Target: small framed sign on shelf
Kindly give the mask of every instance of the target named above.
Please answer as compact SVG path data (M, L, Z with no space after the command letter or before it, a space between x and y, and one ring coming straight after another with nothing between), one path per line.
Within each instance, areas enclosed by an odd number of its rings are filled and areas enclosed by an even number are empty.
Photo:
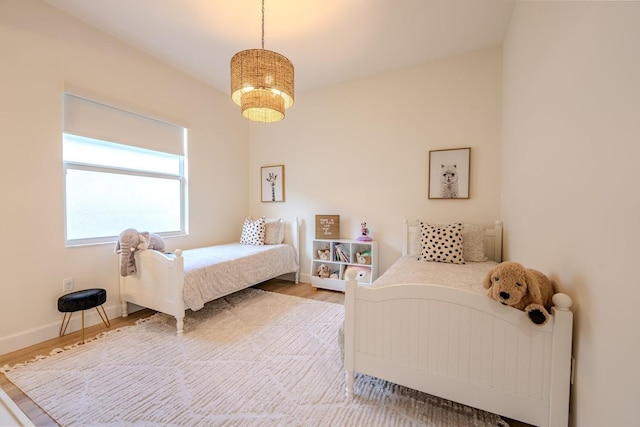
M315 215L315 239L340 239L340 215Z

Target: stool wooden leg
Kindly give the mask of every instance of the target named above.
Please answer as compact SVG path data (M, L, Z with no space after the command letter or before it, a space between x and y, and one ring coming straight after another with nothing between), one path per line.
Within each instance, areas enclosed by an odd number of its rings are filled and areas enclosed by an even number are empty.
M85 338L84 323L85 325L84 318L84 310L80 311L82 312L82 344L85 344Z
M110 327L110 322L106 313L103 306L102 305L98 307L96 307L96 309L106 327ZM100 307L102 310L102 314L99 309ZM103 314L104 312L104 316L103 318Z
M70 320L73 313L66 313L65 311L63 318L59 333L59 336L62 337L65 333ZM67 318L67 314L69 315L68 320ZM65 318L66 320L66 325L65 322Z

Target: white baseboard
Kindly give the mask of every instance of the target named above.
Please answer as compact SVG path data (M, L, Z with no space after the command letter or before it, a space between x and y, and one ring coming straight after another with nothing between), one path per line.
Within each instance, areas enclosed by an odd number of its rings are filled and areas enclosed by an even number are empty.
M58 337L63 316L60 312L60 317L58 322L49 324L36 328L5 337L0 338L0 348L4 354L47 341ZM85 310L85 328L104 323L95 309ZM65 333L66 334L81 330L81 312L74 312ZM104 307L109 319L113 319L122 315L120 302ZM130 305L129 310L129 314L138 311L139 307Z

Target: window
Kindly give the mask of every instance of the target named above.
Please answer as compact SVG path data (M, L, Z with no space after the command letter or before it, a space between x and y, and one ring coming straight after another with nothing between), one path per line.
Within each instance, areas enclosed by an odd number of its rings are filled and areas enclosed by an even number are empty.
M74 120L68 119L69 113L78 109L78 100L65 93L65 131L63 135L63 166L65 178L65 239L67 246L108 242L112 242L123 229L130 228L167 235L186 234L186 158L183 154L186 137L186 129L182 128L183 147L176 150L158 143L158 139L146 140L144 130L129 127L132 132L124 132L121 126L117 130L128 138L127 144L119 143L123 139L116 133L106 134L119 142L114 141L89 137L86 132L70 132L79 128L70 124L81 116L74 113ZM100 104L93 104L89 108L112 109L119 115L133 114ZM83 120L83 126L100 115L91 114L88 120ZM102 120L99 124L102 128L100 133L110 126ZM133 115L134 120L154 120ZM81 99L80 107L91 101ZM108 121L110 113L101 118ZM135 138L142 143L135 144Z

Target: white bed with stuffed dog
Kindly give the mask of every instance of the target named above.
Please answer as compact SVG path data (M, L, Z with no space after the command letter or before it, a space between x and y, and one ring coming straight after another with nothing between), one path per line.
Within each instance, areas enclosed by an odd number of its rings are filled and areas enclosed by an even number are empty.
M535 325L524 312L501 304L489 297L482 284L487 272L501 261L502 226L500 222L463 235L465 248L475 262L466 261L463 265L441 262L418 261L421 247L419 224L410 225L405 221L403 256L370 286L361 285L354 280L347 281L345 299L344 351L348 395L360 391L355 380L355 372L373 376L437 396L538 426L567 426L568 417L571 364L572 316L570 309L570 298L562 294L555 298L550 318L544 326Z
M134 252L136 273L124 276L120 275L120 297L123 317L127 316L129 303L155 310L176 317L177 335L183 334L185 310L200 310L205 303L276 277L289 273L294 273L296 284L299 279L299 221L297 217L292 221L266 221L266 236L255 237L254 229L259 226L258 221L245 220L240 242L186 250L177 249L172 253L164 253L154 250L140 250ZM280 228L274 230L276 222Z

